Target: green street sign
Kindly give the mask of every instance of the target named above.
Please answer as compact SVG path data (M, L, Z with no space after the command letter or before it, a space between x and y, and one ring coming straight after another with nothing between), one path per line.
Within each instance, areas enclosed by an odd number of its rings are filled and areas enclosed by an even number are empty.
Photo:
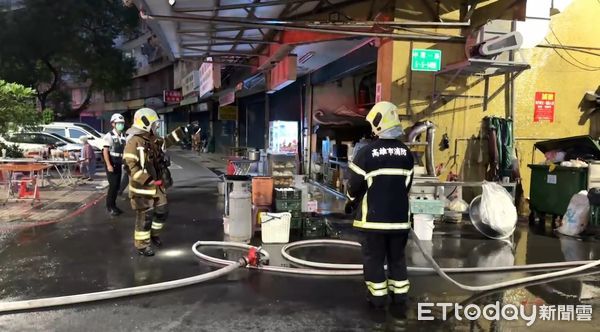
M431 71L433 72L441 70L441 60L442 54L441 50L423 49L412 49L411 66L411 71Z

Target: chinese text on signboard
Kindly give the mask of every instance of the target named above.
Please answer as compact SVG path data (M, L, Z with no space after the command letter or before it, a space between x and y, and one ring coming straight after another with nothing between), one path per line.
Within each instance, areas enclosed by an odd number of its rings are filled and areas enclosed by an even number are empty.
M547 120L550 122L554 122L555 100L556 92L536 92L535 97L534 122L538 122L540 121Z
M229 105L230 106L225 106L219 107L218 115L218 119L221 121L236 121L237 119L237 110L238 112L237 106L233 106Z
M170 104L173 103L180 103L182 99L182 94L180 91L174 90L164 90L163 93L163 102Z
M441 50L423 49L413 49L411 59L411 71L439 71L441 68L441 62L442 54Z
M199 96L202 97L211 92L216 88L220 88L221 84L220 65L212 63L212 58L208 57L206 62L202 64L199 70L200 74L199 81L200 81L199 92Z

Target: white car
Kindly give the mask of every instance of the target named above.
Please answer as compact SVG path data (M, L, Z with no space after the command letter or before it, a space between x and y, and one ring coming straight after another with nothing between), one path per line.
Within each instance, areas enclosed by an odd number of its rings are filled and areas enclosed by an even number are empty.
M48 135L49 135L66 144L66 146L65 147L69 146L70 147L65 149L69 150L67 151L73 151L69 149L74 146L80 147L78 151L77 149L77 155L79 154L83 146L83 145L73 140L53 133L45 132L41 132L41 134ZM103 161L102 160L102 150L97 148L93 145L93 149L96 156L96 160L99 162Z
M53 123L46 125L41 126L43 132L52 133L66 138L81 143L80 138L84 136L88 138L88 142L93 146L101 150L103 149L104 145L103 135L101 134L92 127L88 125L83 123L63 122L53 122Z
M17 133L10 133L0 138L0 141L8 145L16 145L26 153L29 151L37 152L50 146L54 146L57 150L66 151L78 155L79 155L83 145L51 133L41 132L19 132ZM101 157L101 153L100 149L94 148L97 160Z

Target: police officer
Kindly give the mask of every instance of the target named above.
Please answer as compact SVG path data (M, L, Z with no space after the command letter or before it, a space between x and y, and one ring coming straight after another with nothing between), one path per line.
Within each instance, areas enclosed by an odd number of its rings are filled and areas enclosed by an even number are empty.
M104 144L103 155L105 163L107 176L109 184L108 191L106 198L106 206L110 215L117 216L123 212L119 209L116 204L116 200L120 185L122 175L123 155L125 144L125 137L124 133L125 123L125 119L121 114L115 113L111 117L112 130L104 136Z
M408 147L398 139L403 134L396 107L393 103L383 101L378 103L371 109L366 118L378 139L361 148L349 166L350 176L347 193L349 200L346 206L346 212L355 211L354 227L362 233L362 245L364 276L368 292L367 299L376 308L385 307L389 294L395 303L402 303L406 301L409 288L405 258L405 248L410 228L408 195L411 188L414 162L413 157ZM388 275L383 268L387 260Z

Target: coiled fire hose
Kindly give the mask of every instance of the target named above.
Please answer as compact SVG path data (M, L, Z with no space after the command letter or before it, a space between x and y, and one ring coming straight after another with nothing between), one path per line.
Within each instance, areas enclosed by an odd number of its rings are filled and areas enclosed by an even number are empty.
M269 259L269 255L266 251L256 247L240 243L213 241L198 241L191 247L195 255L209 262L225 266L220 269L196 276L148 285L89 293L48 298L7 302L0 302L0 313L43 308L112 299L161 291L192 285L218 278L234 271L241 267L246 267L259 270L301 275L336 276L350 276L362 274L362 265L354 264L338 264L313 262L296 258L287 253L288 249L317 244L324 245L331 244L351 246L356 247L361 245L356 242L337 240L310 240L291 243L282 248L282 256L294 263L318 268L292 268L277 266L261 265L261 262ZM417 267L408 267L410 272L435 272L444 279L462 289L477 292L494 290L522 284L554 279L588 270L600 265L600 260L592 261L561 262L551 263L496 267L448 268L441 268L427 252L411 229L411 237L433 268ZM460 273L507 272L541 270L554 270L572 266L578 266L573 268L482 286L473 286L462 284L449 277L446 273ZM198 246L213 246L248 250L248 254L237 261L226 260L209 256L198 251Z

